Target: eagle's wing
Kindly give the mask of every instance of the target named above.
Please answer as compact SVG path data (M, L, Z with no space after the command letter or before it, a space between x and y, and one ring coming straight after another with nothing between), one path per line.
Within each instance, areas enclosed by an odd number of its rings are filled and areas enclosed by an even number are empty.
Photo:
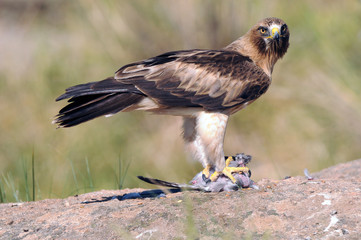
M68 88L64 94L57 98L57 101L69 98L69 104L60 110L54 121L61 127L70 127L103 115L111 115L121 111L128 111L138 109L148 110L161 113L165 109L181 108L181 112L177 111L175 115L187 114L184 109L196 107L205 110L231 114L243 108L244 104L254 101L268 89L271 79L264 71L248 58L234 51L216 50L190 50L169 52L150 59L126 65L116 72L115 77L111 77L101 81L82 84Z
M150 59L127 65L119 69L115 75L115 79L121 83L133 85L141 92L162 107L201 107L208 111L226 111L234 107L256 99L266 91L271 81L270 77L259 67L248 58L234 51L214 50L191 50L187 51L179 51L169 52Z

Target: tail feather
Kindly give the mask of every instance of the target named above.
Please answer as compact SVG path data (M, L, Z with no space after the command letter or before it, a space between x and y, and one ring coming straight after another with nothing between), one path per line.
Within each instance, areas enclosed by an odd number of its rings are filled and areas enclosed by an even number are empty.
M97 102L109 96L106 94L95 94L93 95L88 95L76 97L71 98L68 102L70 103L64 107L59 111L59 115L62 114L66 114L76 110L87 105Z
M181 188L180 184L176 183L169 182L157 179L144 177L142 176L137 176L139 179L150 184L152 184L166 187Z
M74 97L78 97L88 95L100 94L119 93L135 93L140 94L144 94L138 90L134 85L130 84L125 84L118 81L112 77L107 78L101 81L93 82L91 82L70 87L70 88L66 89L66 92L62 95L57 98L56 101L58 101L69 98Z
M113 78L109 78L102 81L78 85L67 89L65 94L61 95L57 100L58 101L63 99L70 98L69 104L60 110L53 123L58 124L59 127L71 127L103 115L114 114L127 108L132 105L141 101L145 96L137 90L136 90L134 86L127 84L123 84L117 81Z
M141 176L137 176L139 179L150 184L167 187L181 189L185 190L204 191L208 191L203 188L199 186L195 186L187 184L182 184L170 182L152 178L149 178Z

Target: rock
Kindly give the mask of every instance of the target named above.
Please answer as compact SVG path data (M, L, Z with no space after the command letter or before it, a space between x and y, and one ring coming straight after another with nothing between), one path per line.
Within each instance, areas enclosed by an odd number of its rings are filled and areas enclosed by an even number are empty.
M361 225L360 221L361 215L361 159L329 168L310 175L315 179L309 180L304 176L293 177L282 180L275 180L265 179L258 182L259 190L250 189L234 192L208 193L200 192L176 192L165 194L160 190L128 189L118 191L105 190L62 199L51 199L34 202L0 204L0 239L172 239L176 238L205 239L217 239L221 238L240 239L360 239ZM153 195L161 197L148 198ZM132 197L126 200L127 194Z

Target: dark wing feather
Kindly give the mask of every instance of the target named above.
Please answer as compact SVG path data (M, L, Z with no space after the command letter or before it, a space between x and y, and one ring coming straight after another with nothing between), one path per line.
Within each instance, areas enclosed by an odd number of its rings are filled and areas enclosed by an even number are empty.
M78 97L87 95L116 93L134 93L143 94L131 84L125 84L120 82L111 77L108 78L100 81L92 82L87 83L74 86L71 87L66 89L66 92L57 98L56 101L58 101L69 98L74 97Z
M132 93L118 94L112 93L114 94L102 94L85 96L75 97L69 100L70 104L61 109L55 119L55 123L58 123L59 127L71 127L90 120L103 115L114 114L140 101L144 96L137 94Z
M69 98L69 104L60 110L54 121L56 123L61 127L71 127L103 115L113 114L126 109L134 104L136 104L144 98L144 94L142 93L131 84L125 84L118 81L111 77L101 81L88 83L75 86L68 88L65 93L56 99L57 101Z
M260 96L267 90L271 80L269 76L249 58L233 51L215 50L190 50L186 51L178 51L166 53L147 60L127 65L123 67L116 72L115 79L125 84L131 84L144 94L159 104L164 107L201 107L209 111L215 111L232 112L232 108L254 100Z

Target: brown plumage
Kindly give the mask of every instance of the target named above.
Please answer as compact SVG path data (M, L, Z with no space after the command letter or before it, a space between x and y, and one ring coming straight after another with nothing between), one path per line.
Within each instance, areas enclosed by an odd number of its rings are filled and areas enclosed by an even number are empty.
M201 161L205 167L207 166L222 172L224 166L223 140L228 117L251 103L266 92L271 82L271 75L275 62L286 53L289 45L289 31L287 25L281 20L277 18L266 18L255 25L243 36L221 50L189 50L168 52L152 58L123 66L113 76L101 81L83 84L68 88L56 101L70 98L68 105L61 110L54 121L60 127L70 127L103 115L111 115L121 111L143 110L161 114L168 114L184 116L184 139L193 157Z

